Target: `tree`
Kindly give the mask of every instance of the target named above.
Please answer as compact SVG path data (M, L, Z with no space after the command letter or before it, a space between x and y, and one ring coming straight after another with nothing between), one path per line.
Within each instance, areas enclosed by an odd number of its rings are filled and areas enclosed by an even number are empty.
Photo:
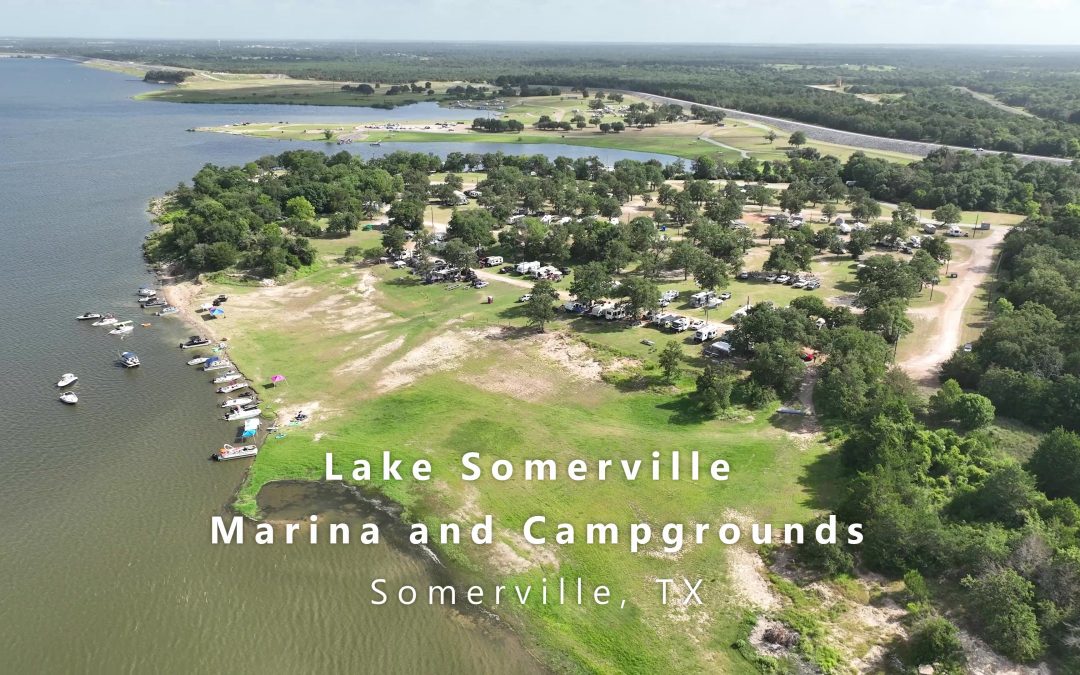
M932 415L942 420L952 419L957 402L964 393L958 382L951 378L944 381L940 389L929 398L929 410Z
M807 143L807 138L804 132L800 131L795 131L789 138L789 144L797 148Z
M764 208L773 204L774 200L774 191L763 185L754 185L749 188L747 196L749 200L759 205L759 211L763 211Z
M390 207L387 213L390 225L397 225L407 230L417 231L423 227L423 221L425 205L417 199L403 198L393 203Z
M825 203L822 208L821 211L823 219L827 222L832 222L837 214L837 209L835 205L831 203Z
M446 234L449 239L458 239L475 249L489 245L495 241L491 231L497 227L498 223L493 215L485 209L467 209L463 210L455 210L449 222Z
M347 262L353 261L362 256L363 250L360 246L354 245L346 248L343 254L343 260ZM378 247L376 250L381 254L384 250Z
M1069 497L1080 505L1080 435L1058 428L1044 437L1026 465L1028 470L1035 476L1038 488L1052 498Z
M872 234L867 230L854 230L850 235L846 248L853 258L857 259L867 251L874 243Z
M627 309L629 314L636 317L645 312L659 309L660 292L656 284L647 279L635 276L625 278L619 288L622 295L627 298Z
M953 407L953 416L964 430L974 430L989 426L995 419L995 407L988 397L974 393L965 393L959 397Z
M780 338L755 347L755 356L750 360L749 368L752 378L763 386L771 388L783 399L796 396L806 366L798 355L798 346L794 343Z
M960 208L954 204L945 204L933 210L932 214L934 219L947 226L960 222L962 218L962 212Z
M907 304L904 298L888 298L867 307L860 319L860 325L863 330L880 333L888 342L893 343L913 330L914 325L906 315Z
M554 303L558 298L558 292L549 280L540 280L533 286L530 299L525 306L525 312L530 326L536 326L542 334L545 330L546 324L555 318L556 314Z
M607 297L611 293L613 282L612 276L605 265L599 262L591 262L574 269L574 278L569 288L570 293L574 295L580 303L588 306L603 298Z
M330 234L341 236L346 235L356 230L359 224L359 220L356 215L348 211L339 211L330 216L326 230Z
M450 265L460 268L469 268L475 266L477 261L476 250L462 240L458 239L452 239L446 242L443 248L442 255Z
M1000 652L1016 660L1025 662L1034 660L1042 654L1043 648L1038 622L1033 608L1034 596L1034 586L1014 570L1008 568L997 571L989 572L977 578L967 577L961 582L968 590L968 603L972 611L972 616L977 618L990 645Z
M684 280L687 280L689 274L694 267L699 257L704 255L699 248L689 241L684 239L679 241L671 248L667 261L667 269L672 270L682 270L684 275Z
M291 198L286 202L285 209L285 215L290 218L296 218L304 220L311 220L315 218L315 212L314 208L308 199L303 196L296 196Z
M683 359L683 352L681 346L674 340L670 340L661 352L659 356L659 364L665 378L669 382L674 382L678 377Z
M775 131L770 129L767 133L765 137L770 145L774 143L778 136Z
M388 254L396 255L404 251L408 239L406 230L400 226L396 225L392 225L383 231L382 240L382 244Z
M701 254L694 265L693 273L695 280L703 290L714 290L725 285L729 278L727 264L709 255Z
M726 364L719 366L710 363L706 365L702 372L696 379L696 394L699 402L705 412L714 416L719 411L730 407L735 378L731 366Z

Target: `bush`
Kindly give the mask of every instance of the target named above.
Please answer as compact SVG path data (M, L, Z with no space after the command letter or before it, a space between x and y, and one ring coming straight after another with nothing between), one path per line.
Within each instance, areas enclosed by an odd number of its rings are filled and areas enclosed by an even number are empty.
M942 670L935 668L935 672L962 672L965 659L957 627L945 618L939 617L931 617L922 621L913 629L909 642L909 657L912 665L941 664Z
M776 393L770 388L762 385L751 379L744 379L737 383L734 388L733 394L736 400L748 409L761 409L767 406L777 398Z
M1034 594L1034 586L1010 568L982 575L978 578L966 577L962 583L969 591L969 606L972 618L979 622L988 643L996 650L1013 659L1024 662L1033 661L1041 655L1044 648L1036 615L1032 605Z
M988 426L994 421L996 409L993 403L987 397L973 393L967 393L960 396L953 407L953 416L964 430L973 430Z

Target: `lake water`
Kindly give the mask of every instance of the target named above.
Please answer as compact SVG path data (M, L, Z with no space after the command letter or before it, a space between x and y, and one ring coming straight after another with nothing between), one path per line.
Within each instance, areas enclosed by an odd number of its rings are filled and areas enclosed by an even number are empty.
M435 607L370 607L365 592L373 575L421 584L438 575L429 564L389 545L234 547L209 545L209 518L226 510L249 462L207 462L209 453L232 437L234 425L222 422L206 376L186 365L176 344L186 334L179 322L145 315L134 303L134 289L151 282L138 247L149 226L146 201L192 176L203 163L235 164L295 147L337 147L186 132L186 128L247 120L340 121L459 117L467 112L424 109L303 108L294 106L184 105L130 100L149 86L128 77L62 61L0 59L0 345L0 432L0 664L4 672L505 672L538 671L538 665L513 636L488 622ZM552 145L438 143L349 147L364 156L403 148L442 153L452 150L582 156L649 158L647 154ZM153 324L123 341L73 318L90 309ZM293 487L264 501L273 517L293 518L308 512ZM79 374L77 407L61 405L54 383L64 371ZM315 505L328 519L364 520L371 515L333 500ZM144 365L129 371L114 364L119 348L137 350Z

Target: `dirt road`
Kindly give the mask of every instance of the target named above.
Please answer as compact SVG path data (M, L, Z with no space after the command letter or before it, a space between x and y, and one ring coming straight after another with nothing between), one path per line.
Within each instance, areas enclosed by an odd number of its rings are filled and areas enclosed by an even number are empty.
M915 336L920 340L920 349L899 363L915 381L923 385L934 387L938 386L937 375L939 366L950 357L961 344L964 321L964 309L974 296L978 289L988 278L992 271L996 249L1008 232L1008 228L997 227L987 232L980 233L976 238L963 240L963 244L971 249L971 256L964 262L950 265L950 272L958 272L958 279L949 287L944 303L931 307L911 310L912 314L935 319L930 333Z

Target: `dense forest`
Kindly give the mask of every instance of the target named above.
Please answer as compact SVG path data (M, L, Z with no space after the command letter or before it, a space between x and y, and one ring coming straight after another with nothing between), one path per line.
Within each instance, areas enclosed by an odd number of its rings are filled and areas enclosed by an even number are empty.
M1080 430L1080 317L1080 286L1076 283L1080 270L1080 207L1074 204L1056 210L1051 217L1029 219L1006 237L1000 263L1000 286L994 308L995 316L970 352L958 352L944 367L945 376L953 378L966 388L977 389L1016 418L1043 429L1062 427L1074 431Z
M195 72L182 70L159 69L157 70L150 70L145 73L143 80L147 82L156 83L180 84L190 77L194 76Z
M117 41L106 45L73 41L25 42L22 48L181 67L243 72L281 72L300 78L393 83L433 80L537 86L586 87L641 91L875 135L1032 154L1073 157L1080 155L1080 52L1062 48L1033 49L920 47L883 49L837 46L826 49L803 47L594 45L410 43L391 44L315 43L279 43L272 49L239 43ZM977 98L963 88L997 96L1002 102L1027 108L1031 115L1019 115ZM834 84L838 78L850 89L848 94L816 89L812 85ZM888 93L876 101L864 100L853 93Z

